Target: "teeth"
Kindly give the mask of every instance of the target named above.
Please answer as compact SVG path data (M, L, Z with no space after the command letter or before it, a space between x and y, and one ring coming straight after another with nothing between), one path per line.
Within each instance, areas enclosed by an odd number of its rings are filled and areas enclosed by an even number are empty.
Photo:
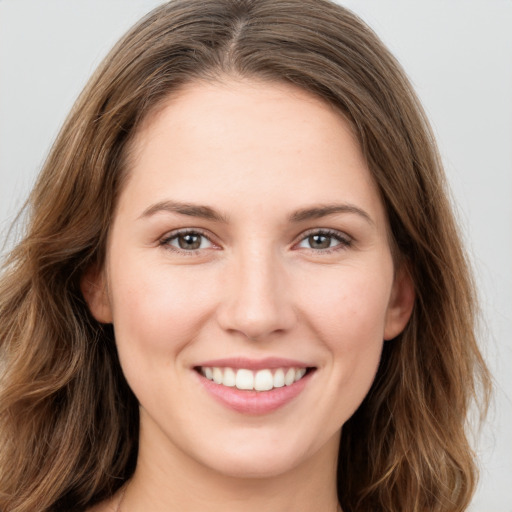
M256 374L254 380L254 389L257 391L265 391L269 390L273 388L273 377L271 371L267 369L259 370Z
M238 389L245 390L250 390L254 389L254 376L252 371L244 369L239 369L236 374L236 384L235 384Z
M241 369L235 370L231 368L212 367L201 367L200 372L207 378L218 384L230 387L235 387L241 390L246 390L267 391L272 389L290 385L299 380L306 374L306 368L279 368L274 370L268 369L264 369L254 372L247 369Z
M299 380L305 375L306 371L306 369L304 368L300 368L295 374L294 382L295 380L295 382Z
M295 380L295 376L296 372L294 368L291 368L287 370L287 371L284 378L285 385L291 385Z
M285 385L285 381L284 370L280 368L274 373L273 380L273 386L276 387L282 387Z
M222 382L223 386L234 387L236 384L236 375L232 368L225 368L224 371Z
M223 382L223 371L219 368L215 367L214 369L213 367L213 381L218 384L222 384Z

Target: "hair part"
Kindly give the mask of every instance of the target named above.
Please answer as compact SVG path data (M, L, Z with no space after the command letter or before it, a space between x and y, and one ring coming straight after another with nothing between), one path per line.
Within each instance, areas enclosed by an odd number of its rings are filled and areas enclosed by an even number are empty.
M129 169L131 142L142 122L179 88L196 80L218 81L227 76L293 84L334 105L352 126L385 205L396 250L411 271L417 298L410 322L400 336L385 343L380 367L372 389L352 418L344 425L339 454L338 495L345 512L380 511L443 512L464 510L476 485L476 462L467 438L466 419L470 403L479 393L486 408L490 380L475 339L476 301L471 276L448 199L444 175L430 127L403 70L374 33L351 12L326 0L178 0L164 4L147 15L119 41L90 80L62 128L29 199L26 235L7 259L0 282L0 353L4 361L0 384L0 509L13 512L81 510L113 494L134 472L138 445L138 403L121 373L112 326L99 324L90 315L80 289L80 280L87 268L103 264L111 219Z

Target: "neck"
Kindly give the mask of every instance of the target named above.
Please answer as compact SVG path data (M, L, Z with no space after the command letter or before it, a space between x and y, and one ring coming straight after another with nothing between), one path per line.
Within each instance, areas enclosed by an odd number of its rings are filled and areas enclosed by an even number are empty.
M320 510L328 512L340 511L337 499L336 476L337 449L339 442L338 433L316 453L300 464L280 474L242 478L227 474L223 474L196 461L164 439L165 435L141 428L140 446L137 467L133 477L127 486L119 512L141 512L149 509L155 512L168 512L172 510L187 511L217 512L242 509L246 512L311 512ZM157 454L154 447L159 447Z

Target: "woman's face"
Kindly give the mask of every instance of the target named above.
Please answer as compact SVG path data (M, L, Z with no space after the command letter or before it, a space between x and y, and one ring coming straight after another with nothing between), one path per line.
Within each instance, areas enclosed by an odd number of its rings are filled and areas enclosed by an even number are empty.
M386 214L359 147L346 121L332 108L310 94L285 84L227 80L219 84L191 83L169 99L164 108L148 119L135 138L127 183L120 196L110 233L105 268L84 278L84 293L97 320L113 323L121 364L128 382L140 402L141 422L140 458L189 464L226 475L269 477L312 464L333 467L341 428L363 400L374 379L384 341L398 335L408 320L413 300L412 286L406 272L394 268L389 242Z

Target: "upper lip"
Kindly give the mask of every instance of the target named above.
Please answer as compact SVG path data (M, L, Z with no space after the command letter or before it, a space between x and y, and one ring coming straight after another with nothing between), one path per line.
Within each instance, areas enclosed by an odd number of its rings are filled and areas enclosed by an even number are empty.
M313 366L302 361L287 358L269 357L261 359L254 359L243 357L231 357L205 361L204 361L194 366L197 367L227 367L239 369L244 369L255 370L266 369L287 368L291 367L298 368L309 368Z

